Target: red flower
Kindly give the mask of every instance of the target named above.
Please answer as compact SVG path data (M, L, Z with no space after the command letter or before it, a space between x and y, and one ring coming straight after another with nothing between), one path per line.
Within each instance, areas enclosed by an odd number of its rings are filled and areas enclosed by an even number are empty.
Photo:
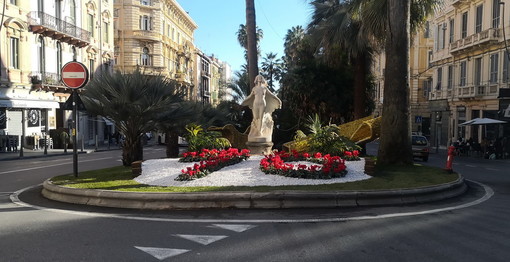
M305 158L309 158L310 157L309 153L304 153L301 155Z
M318 152L314 154L314 158L322 158L322 154L319 152Z

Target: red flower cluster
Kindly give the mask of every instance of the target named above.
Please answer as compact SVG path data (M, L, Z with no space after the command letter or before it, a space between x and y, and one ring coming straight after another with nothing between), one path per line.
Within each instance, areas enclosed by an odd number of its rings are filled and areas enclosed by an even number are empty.
M195 163L192 167L188 167L181 170L181 174L174 180L181 181L187 181L203 177L224 167L238 163L249 158L250 156L250 151L246 149L239 150L235 148L231 148L227 150L223 150L211 149L213 150L204 149L200 152L189 152L183 153L181 159L178 160L181 162L195 162L199 161L199 163Z
M260 170L267 174L274 174L291 177L314 179L327 179L345 176L347 172L346 170L345 161L338 156L331 156L328 154L323 156L321 153L315 153L313 157L306 153L301 154L295 151L289 152L281 151L265 157L260 162ZM288 163L293 161L309 161L322 164L322 167L318 165L311 165L311 166L299 164L296 165Z
M355 161L360 160L359 153L359 151L357 150L353 150L352 152L350 151L344 151L344 155L343 158L348 161Z

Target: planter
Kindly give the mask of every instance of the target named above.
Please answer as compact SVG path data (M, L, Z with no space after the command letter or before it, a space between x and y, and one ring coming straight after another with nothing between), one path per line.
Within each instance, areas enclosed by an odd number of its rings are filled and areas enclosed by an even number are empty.
M365 168L364 170L367 175L374 176L375 172L375 166L376 162L375 159L374 159L370 157L366 157L365 160Z

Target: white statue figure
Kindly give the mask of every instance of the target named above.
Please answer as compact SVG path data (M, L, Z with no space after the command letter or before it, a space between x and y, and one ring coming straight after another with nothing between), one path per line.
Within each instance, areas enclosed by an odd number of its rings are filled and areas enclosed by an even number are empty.
M271 114L275 109L281 108L282 101L268 89L266 81L260 74L255 79L255 84L250 95L242 102L242 106L249 106L253 114L253 119L251 123L250 132L248 136L248 142L271 142L272 138L273 125L274 123Z

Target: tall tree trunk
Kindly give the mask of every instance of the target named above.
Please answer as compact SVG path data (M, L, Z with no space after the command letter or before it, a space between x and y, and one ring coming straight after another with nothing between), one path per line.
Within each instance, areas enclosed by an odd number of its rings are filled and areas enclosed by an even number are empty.
M177 158L179 154L178 135L176 132L167 132L166 135L166 145L167 143L166 150L166 156L169 158Z
M258 67L257 41L256 28L256 18L254 0L246 0L246 25L248 57L248 70L250 86L250 92L253 87L255 79L259 72Z
M354 96L354 119L356 120L364 117L366 110L366 88L367 84L366 80L368 72L367 61L367 54L360 54L355 58L355 62Z
M378 154L378 165L396 164L401 165L412 164L413 160L410 142L409 117L409 50L410 0L388 0L388 23L385 48L386 56L384 92L380 142Z

